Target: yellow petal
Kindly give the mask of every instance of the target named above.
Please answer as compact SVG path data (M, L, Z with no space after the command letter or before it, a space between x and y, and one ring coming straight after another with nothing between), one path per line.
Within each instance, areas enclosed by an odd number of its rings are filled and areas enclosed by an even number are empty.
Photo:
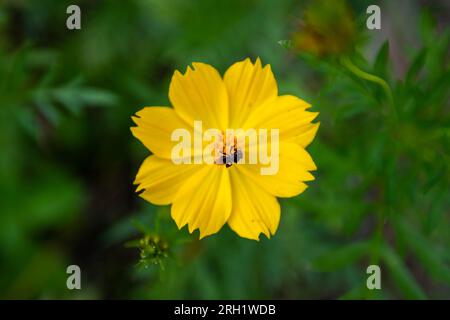
M189 232L191 233L198 228L200 231L200 238L213 234L219 231L229 218L231 211L232 203L229 174L225 166L211 165L203 166L203 167L186 181L180 189L175 198L172 205L171 214L177 225L181 229L184 225L188 224Z
M260 164L238 164L237 169L241 172L249 179L253 181L273 196L282 197L293 197L303 192L307 187L304 182L314 180L314 176L307 171L316 170L316 167L308 152L298 145L290 142L280 142L279 147L279 159L278 172L273 175L261 175L261 169L268 166ZM277 155L271 155L272 159ZM270 149L270 145L267 147Z
M184 182L193 174L201 168L197 165L176 165L170 160L160 158L153 155L145 159L138 172L134 183L139 185L136 191L145 190L139 195L146 200L157 205L167 205L173 202L176 194Z
M313 123L315 124L311 124L306 127L304 132L293 138L293 142L297 143L298 144L302 147L304 148L308 146L312 141L316 135L317 132L319 128L320 123Z
M189 67L184 75L177 71L175 71L170 84L169 93L170 100L177 114L188 123L192 125L195 120L202 120L205 128L215 128L221 130L225 130L228 125L228 96L225 85L219 73L212 66L202 63L192 63L194 70Z
M232 65L226 72L224 76L224 81L228 91L229 96L230 114L230 128L241 128L244 120L253 108L254 109L265 102L275 98L278 94L278 90L276 81L269 65L267 64L263 69L259 57L254 65L248 58L243 61L238 62Z
M233 205L232 211L228 221L230 228L242 237L255 240L259 240L260 233L265 234L268 238L276 232L280 218L280 207L276 198L248 179L232 167L230 171Z
M276 98L265 103L252 111L244 123L243 128L279 129L280 140L286 140L303 134L311 129L311 121L319 114L316 112L305 111L310 105L304 101L294 96L288 95L284 95Z
M175 112L172 108L166 107L145 107L138 112L132 118L138 127L132 127L131 130L134 136L142 142L153 154L166 159L171 159L172 148L179 142L176 141L171 141L172 132L176 129L187 129L193 137L193 129L182 120Z

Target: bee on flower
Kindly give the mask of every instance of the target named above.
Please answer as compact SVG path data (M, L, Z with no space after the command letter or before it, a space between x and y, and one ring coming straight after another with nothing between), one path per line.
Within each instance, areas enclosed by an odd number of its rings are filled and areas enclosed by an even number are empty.
M137 126L131 128L133 135L143 143L153 154L145 159L136 176L137 191L142 198L156 205L171 205L171 215L179 229L187 225L190 233L199 228L200 238L216 233L226 224L241 237L258 240L261 233L270 238L276 232L280 219L280 206L277 199L297 196L307 188L306 182L315 179L310 172L316 170L316 166L305 148L313 141L320 123L312 123L318 113L308 111L310 104L292 95L279 95L277 83L269 65L263 66L258 58L254 64L249 58L232 65L222 77L216 69L205 63L193 63L183 75L176 70L169 86L169 98L172 106L150 106L138 111L133 119Z

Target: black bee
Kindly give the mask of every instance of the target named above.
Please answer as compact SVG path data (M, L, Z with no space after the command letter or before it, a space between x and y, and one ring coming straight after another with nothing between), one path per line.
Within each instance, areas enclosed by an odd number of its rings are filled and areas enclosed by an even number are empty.
M222 158L218 160L221 161L221 164L225 164L227 169L228 168L234 163L238 163L242 158L242 151L238 150L237 148L233 148L233 152L229 154L226 154L222 153Z

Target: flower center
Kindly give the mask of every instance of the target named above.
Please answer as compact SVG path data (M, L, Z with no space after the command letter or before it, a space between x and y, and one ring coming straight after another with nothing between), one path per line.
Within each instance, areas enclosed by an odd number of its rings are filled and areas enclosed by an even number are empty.
M220 139L221 143L220 142L216 144L215 151L216 158L214 163L220 165L225 164L226 168L229 168L233 163L237 163L241 160L243 156L242 151L238 147L237 140L236 136L232 135L226 135L222 134Z

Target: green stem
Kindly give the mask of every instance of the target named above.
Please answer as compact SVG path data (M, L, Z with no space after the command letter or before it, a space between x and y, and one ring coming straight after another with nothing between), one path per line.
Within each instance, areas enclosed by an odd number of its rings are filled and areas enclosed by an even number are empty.
M389 101L389 103L392 108L393 113L395 118L397 118L397 111L394 103L392 91L390 87L387 82L383 79L379 77L369 73L362 70L358 67L347 57L341 58L341 63L347 68L354 74L360 78L368 81L376 83L382 87Z

